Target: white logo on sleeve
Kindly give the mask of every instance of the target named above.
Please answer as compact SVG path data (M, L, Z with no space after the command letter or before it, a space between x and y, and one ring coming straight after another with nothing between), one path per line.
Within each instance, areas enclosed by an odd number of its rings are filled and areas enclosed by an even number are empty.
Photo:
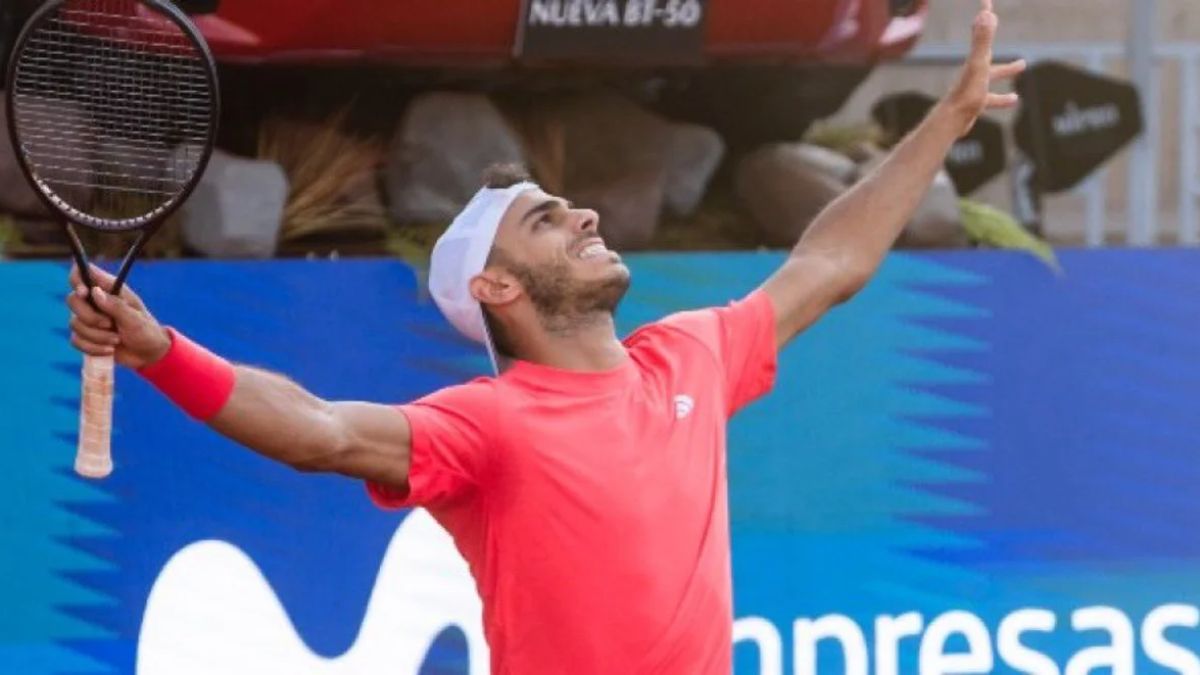
M695 407L695 402L691 396L683 394L674 396L674 406L676 419L681 420L689 416Z

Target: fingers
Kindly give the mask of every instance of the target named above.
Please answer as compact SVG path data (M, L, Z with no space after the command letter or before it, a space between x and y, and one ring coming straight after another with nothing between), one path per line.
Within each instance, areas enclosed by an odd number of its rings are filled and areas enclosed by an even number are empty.
M115 283L115 277L94 264L88 264L88 275L92 283L110 291ZM72 264L68 280L72 288L74 288L85 283L83 277L77 264Z
M977 48L984 48L990 50L998 27L998 16L993 12L989 10L983 10L976 18L973 27L973 46Z
M101 311L111 317L119 325L130 325L139 319L139 309L134 307L130 302L121 297L113 295L100 288L95 288L92 293L92 297Z
M71 339L71 344L78 350L90 356L114 356L115 350L112 346L91 342L72 332Z
M991 67L990 78L993 81L999 81L1013 78L1026 70L1027 66L1027 62L1023 59L1003 64L996 64Z
M72 313L87 325L97 329L109 330L114 327L113 321L107 316L96 310L87 300L87 292L84 286L80 285L74 292L67 296L67 304Z
M101 329L88 325L77 316L70 319L70 327L73 334L87 341L98 345L117 346L120 342L119 337L115 331Z
M99 287L110 294L116 281L115 276L99 268L94 265L90 265L94 280ZM124 300L135 309L144 309L144 306L139 296L126 284L120 288L119 297Z
M982 100L972 97L976 102L972 107L977 111L993 109L1007 109L1015 107L1020 103L1019 95L1012 93L1003 94L986 93L985 73L987 82L996 82L1010 80L1026 70L1027 63L1023 60L1000 64L993 64L993 46L999 23L992 0L981 0L979 13L974 24L972 49L964 76L966 82L974 82L967 89L976 92L974 96L985 95ZM976 107L979 103L983 103L982 108Z
M70 320L71 344L83 353L95 356L112 356L119 339L113 329L114 321L98 311L87 302L87 290L81 283L75 291L68 296L67 303L73 314Z
M987 109L1009 109L1014 108L1019 105L1020 101L1019 95L1015 93L1010 93L1006 94L989 94L986 103Z
M116 277L112 274L93 264L89 264L88 269L91 280L96 286L110 293L116 282ZM134 307L138 309L144 309L144 305L140 297L127 285L123 285L119 295L126 300ZM76 289L84 283L77 265L73 263L69 277L69 282L72 289Z
M122 299L131 307L138 310L144 310L145 307L140 297L132 288L125 284L120 291L119 297Z
M111 291L116 281L116 277L99 267L93 264L89 264L88 268L94 284L106 291Z
M993 44L998 26L998 18L991 8L991 2L984 0L982 9L975 21L973 28L972 51L970 62L973 66L985 69L991 66Z

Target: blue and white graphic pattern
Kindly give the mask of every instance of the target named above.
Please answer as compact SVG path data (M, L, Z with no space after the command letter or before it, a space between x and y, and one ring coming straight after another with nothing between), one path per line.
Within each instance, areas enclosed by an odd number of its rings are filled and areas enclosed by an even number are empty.
M1062 277L1019 255L983 254L894 255L868 289L803 336L782 355L776 391L735 418L730 433L730 484L737 625L737 673L912 673L956 662L995 670L1082 673L1094 666L1117 672L1199 672L1200 541L1191 532L1199 520L1200 362L1194 346L1200 319L1192 291L1200 286L1200 255L1192 252L1067 252ZM0 344L11 363L0 385L1 483L0 673L179 673L187 648L229 657L247 654L293 672L481 673L486 659L478 632L476 600L450 546L423 516L377 512L353 480L299 475L237 448L181 415L136 377L123 373L118 381L116 471L111 481L90 485L70 474L78 400L78 359L65 340L65 268L49 264L5 264L0 279L10 298ZM401 402L486 370L486 357L452 333L422 294L410 267L384 262L146 263L133 282L162 318L232 359L280 370L325 397ZM753 288L783 260L779 254L691 254L634 257L634 290L619 314L623 331L679 309L728 302ZM412 594L433 589L440 615ZM409 578L429 583L405 590Z

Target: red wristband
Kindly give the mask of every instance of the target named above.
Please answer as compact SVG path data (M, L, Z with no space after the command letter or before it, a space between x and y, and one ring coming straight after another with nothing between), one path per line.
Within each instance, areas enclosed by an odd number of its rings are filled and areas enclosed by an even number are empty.
M206 422L213 418L225 405L232 393L236 377L234 368L230 363L195 343L171 328L166 328L173 342L167 353L158 361L141 368L138 372L192 418Z

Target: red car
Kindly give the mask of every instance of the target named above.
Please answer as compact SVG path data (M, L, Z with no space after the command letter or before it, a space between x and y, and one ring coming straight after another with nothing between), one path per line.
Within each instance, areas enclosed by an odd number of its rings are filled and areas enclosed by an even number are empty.
M474 77L492 87L500 70L509 84L556 79L569 85L588 75L643 91L654 90L644 101L675 117L717 126L733 144L749 144L801 135L811 122L835 112L876 63L901 56L920 38L929 0L176 0L196 21L219 60L231 64L373 64L443 77L448 71L460 83ZM41 0L0 0L0 32L7 22L9 38L22 16ZM546 57L545 45L568 48L571 58ZM607 18L614 24L590 33L570 30L574 25L602 25ZM690 31L667 30L671 22L695 24ZM635 25L644 17L652 27Z
M191 12L220 59L242 61L323 61L371 60L400 64L469 66L504 64L514 60L524 0L190 0L179 3ZM771 62L804 63L835 61L871 62L901 56L920 36L928 0L708 0L703 55L714 62ZM588 1L563 0L553 6L594 4Z

